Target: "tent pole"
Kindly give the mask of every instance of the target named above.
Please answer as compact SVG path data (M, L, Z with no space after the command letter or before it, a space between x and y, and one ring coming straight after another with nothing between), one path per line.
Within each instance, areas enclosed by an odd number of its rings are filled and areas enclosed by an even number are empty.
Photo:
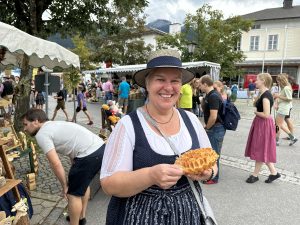
M44 83L45 89L45 94L46 92L45 100L46 110L45 110L47 118L48 118L48 89L49 85L48 78L49 73L47 71L45 74L45 85Z

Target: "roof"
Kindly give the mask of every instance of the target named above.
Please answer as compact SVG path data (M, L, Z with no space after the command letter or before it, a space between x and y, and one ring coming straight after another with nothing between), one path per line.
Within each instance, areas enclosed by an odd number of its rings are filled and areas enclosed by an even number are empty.
M143 32L144 36L146 34L155 34L164 35L169 34L165 32L155 28L151 27L145 27L145 31Z
M266 9L259 11L243 15L242 16L243 19L248 19L258 21L270 20L289 19L296 18L300 18L300 5L296 6L294 6L290 8L285 8L281 7L277 8L272 8Z
M146 64L140 64L136 65L133 65L121 66L114 68L108 68L95 70L83 71L84 74L88 74L93 73L97 74L114 73L133 72L144 69L146 68ZM212 67L217 69L221 69L220 64L206 61L199 61L195 62L192 62L182 63L182 66L185 68L189 68L208 67Z

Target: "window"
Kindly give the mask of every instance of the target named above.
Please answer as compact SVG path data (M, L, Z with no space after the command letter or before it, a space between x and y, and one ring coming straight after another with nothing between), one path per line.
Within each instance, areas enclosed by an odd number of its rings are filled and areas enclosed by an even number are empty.
M241 42L239 39L239 42L238 40L234 49L236 51L240 51L241 49Z
M256 24L252 26L252 29L260 29L261 28L261 24Z
M250 41L250 51L258 51L259 49L259 36L251 36Z
M278 44L278 35L269 35L268 42L268 50L277 50Z

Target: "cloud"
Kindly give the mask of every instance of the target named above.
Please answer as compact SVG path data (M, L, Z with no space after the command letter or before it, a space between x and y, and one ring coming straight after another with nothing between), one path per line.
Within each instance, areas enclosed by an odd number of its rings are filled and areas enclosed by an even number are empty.
M186 13L194 14L198 8L202 7L203 3L209 4L215 9L222 11L225 18L234 15L240 15L247 14L253 12L262 10L268 8L274 8L282 6L283 0L226 0L163 0L165 1L157 0L150 0L149 5L144 12L148 15L147 22L151 22L157 19L166 19L172 22L178 22L183 23ZM294 0L292 5L300 5L300 0Z

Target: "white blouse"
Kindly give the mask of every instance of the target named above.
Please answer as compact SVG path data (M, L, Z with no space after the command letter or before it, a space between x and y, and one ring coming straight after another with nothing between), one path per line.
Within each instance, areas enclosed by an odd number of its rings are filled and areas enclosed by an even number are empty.
M102 163L100 178L101 179L111 175L118 171L133 171L133 151L135 147L135 133L131 119L128 115L127 115L120 120L110 136L107 144L105 150ZM137 109L137 114L140 121L146 137L151 148L157 153L163 155L174 155L174 153L165 139L154 131L149 125L142 114ZM192 144L192 140L188 130L178 110L176 110L180 119L180 129L178 133L169 137L171 140L181 153L191 149ZM193 113L186 111L186 112L192 123L197 135L201 148L211 147L211 145L207 135L202 125L198 119Z

